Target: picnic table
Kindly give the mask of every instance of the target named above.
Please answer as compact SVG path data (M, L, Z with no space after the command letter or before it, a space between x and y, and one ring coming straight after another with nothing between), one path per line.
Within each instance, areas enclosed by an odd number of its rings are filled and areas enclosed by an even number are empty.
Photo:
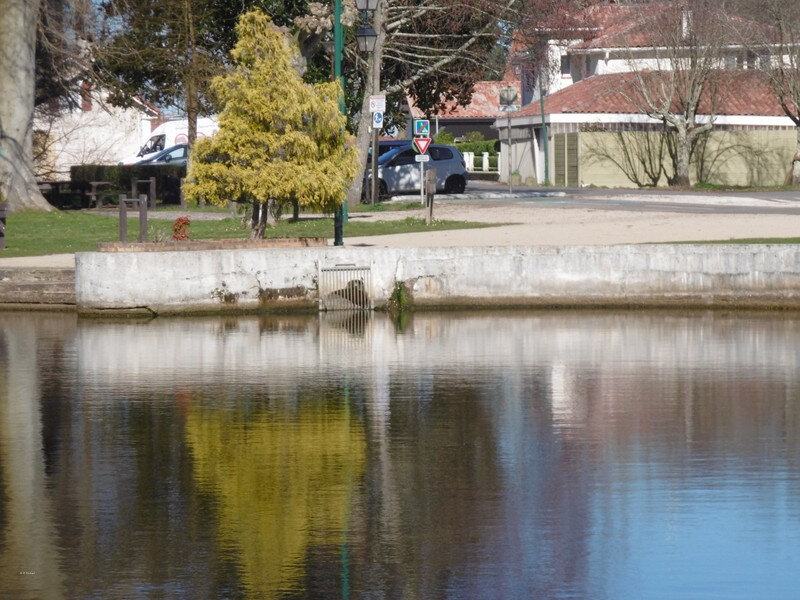
M99 193L98 188L103 185L113 185L113 182L103 181L93 181L89 182L91 186L91 191L85 193L90 197L89 208L91 208L94 203L96 208L100 208L101 204L99 197Z

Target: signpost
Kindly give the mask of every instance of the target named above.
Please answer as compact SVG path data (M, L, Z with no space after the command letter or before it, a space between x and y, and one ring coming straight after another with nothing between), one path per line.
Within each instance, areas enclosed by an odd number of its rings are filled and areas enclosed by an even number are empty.
M500 102L500 110L507 113L507 134L508 150L506 159L507 163L508 188L510 193L513 191L512 175L512 151L511 116L509 113L519 110L518 99L518 90L516 86L504 86L499 90Z
M414 137L430 137L430 121L426 119L418 119L414 121Z
M378 192L378 160L379 146L378 139L380 130L383 128L384 120L384 114L386 110L386 99L385 95L371 95L369 98L369 107L372 114L372 146L371 169L370 194L370 203L374 206Z
M426 137L421 137L413 139L413 144L416 150L420 154L426 154L427 151L430 145L432 140Z
M425 203L424 183L425 163L429 161L430 157L426 154L432 140L427 137L415 137L413 141L413 145L418 154L414 159L420 164L420 189L421 205ZM429 133L430 129L429 121L425 120L415 120L415 132L420 131Z
M371 95L369 98L369 109L371 113L378 113L376 112L384 113L386 110L386 99L385 95Z

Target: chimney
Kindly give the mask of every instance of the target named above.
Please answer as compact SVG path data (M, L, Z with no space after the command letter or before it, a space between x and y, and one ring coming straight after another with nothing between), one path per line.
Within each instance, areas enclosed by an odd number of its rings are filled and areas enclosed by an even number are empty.
M690 9L684 6L681 10L681 27L682 39L686 40L689 38L692 32L692 13Z

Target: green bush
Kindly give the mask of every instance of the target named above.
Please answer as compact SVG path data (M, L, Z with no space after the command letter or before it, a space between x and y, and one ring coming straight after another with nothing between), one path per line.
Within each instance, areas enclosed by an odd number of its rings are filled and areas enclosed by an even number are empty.
M471 131L466 134L465 139L466 142L481 142L486 140L482 132L478 131Z
M443 130L438 133L434 138L434 143L438 144L447 145L453 145L455 140L453 134L447 131Z
M498 155L499 147L499 140L487 140L485 141L465 142L457 143L456 146L462 153L467 152L474 152L478 158L484 152L488 152L490 156Z
M164 203L180 203L180 180L186 176L186 167L174 165L99 165L90 164L74 166L70 169L71 182L89 190L91 181L106 181L111 183L113 187L130 195L131 179L146 180L152 177L156 177L156 195ZM147 193L146 183L139 186L139 193Z

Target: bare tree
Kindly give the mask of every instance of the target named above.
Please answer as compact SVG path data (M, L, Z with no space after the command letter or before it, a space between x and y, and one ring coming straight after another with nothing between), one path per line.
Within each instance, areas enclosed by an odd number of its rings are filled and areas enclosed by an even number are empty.
M762 71L787 117L791 118L797 129L797 142L787 180L792 185L800 185L800 12L795 0L742 0L736 4L737 11L749 19L749 26L745 28L739 26L740 21L735 17L730 20L731 28L751 55L759 57L762 62Z
M6 200L11 210L28 209L53 210L38 190L33 170L33 126L35 79L35 56L37 25L39 16L39 0L0 0L0 96L0 201Z
M646 114L661 121L674 131L675 171L674 184L685 186L690 185L690 164L693 147L701 137L712 130L718 106L718 84L728 38L718 3L712 3L708 0L690 0L685 3L660 2L648 8L639 24L640 34L645 36L648 42L627 48L629 65L634 77L635 87L628 97Z

